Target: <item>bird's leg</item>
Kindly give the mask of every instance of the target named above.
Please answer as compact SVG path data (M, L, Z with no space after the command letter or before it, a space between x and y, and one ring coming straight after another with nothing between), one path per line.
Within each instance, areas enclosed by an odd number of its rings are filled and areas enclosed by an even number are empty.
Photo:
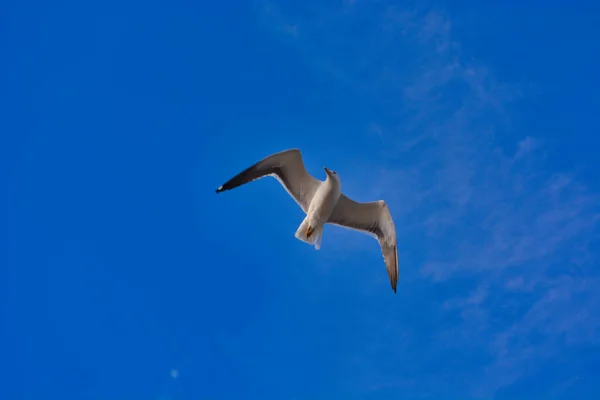
M307 238L311 238L310 237L313 233L314 232L314 228L313 228L309 225L307 229L306 234Z

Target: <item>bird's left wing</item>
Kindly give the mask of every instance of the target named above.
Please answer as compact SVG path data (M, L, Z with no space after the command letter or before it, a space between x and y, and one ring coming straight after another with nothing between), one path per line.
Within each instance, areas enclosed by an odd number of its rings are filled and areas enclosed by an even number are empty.
M311 201L321 182L309 174L305 168L300 151L297 149L289 149L269 156L251 166L230 179L216 190L217 193L232 189L266 176L272 176L276 178L286 190L291 197L296 201L306 214Z
M337 204L327 222L333 224L361 231L375 237L378 241L381 247L391 285L395 293L399 274L395 225L387 205L383 200L372 202L362 203L353 201L342 193Z

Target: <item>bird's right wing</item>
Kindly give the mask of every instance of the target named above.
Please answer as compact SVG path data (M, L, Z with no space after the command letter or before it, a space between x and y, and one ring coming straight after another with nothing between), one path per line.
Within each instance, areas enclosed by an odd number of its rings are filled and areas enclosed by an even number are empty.
M388 207L383 200L364 203L357 202L352 200L342 193L337 204L327 222L333 224L361 231L370 235L376 238L380 244L386 266L387 271L393 291L396 292L396 287L399 273L395 225Z
M314 195L321 183L307 172L304 165L300 151L297 149L289 149L269 156L236 175L221 186L216 191L217 193L235 188L242 185L266 176L273 176L278 180L290 195L299 205L306 214Z

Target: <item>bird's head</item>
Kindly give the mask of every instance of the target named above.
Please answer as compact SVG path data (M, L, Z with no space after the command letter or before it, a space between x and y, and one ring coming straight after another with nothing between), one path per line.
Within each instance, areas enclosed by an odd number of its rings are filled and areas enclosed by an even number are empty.
M338 182L340 181L338 174L334 171L327 169L329 168L323 167L326 173L328 179L332 179Z

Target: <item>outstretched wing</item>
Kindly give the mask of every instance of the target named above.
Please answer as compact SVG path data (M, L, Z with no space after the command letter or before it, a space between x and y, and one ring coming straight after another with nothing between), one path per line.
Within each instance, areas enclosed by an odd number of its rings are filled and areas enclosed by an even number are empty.
M362 203L354 201L342 194L327 223L329 223L361 231L375 237L378 241L381 247L387 271L394 293L396 293L396 288L399 275L396 236L396 232L394 223L386 203L382 200L373 202Z
M299 205L305 213L306 213L313 197L321 182L310 175L305 168L300 151L297 149L289 149L269 156L236 175L221 186L215 191L218 193L235 188L242 185L266 176L273 176L278 180L290 195Z

